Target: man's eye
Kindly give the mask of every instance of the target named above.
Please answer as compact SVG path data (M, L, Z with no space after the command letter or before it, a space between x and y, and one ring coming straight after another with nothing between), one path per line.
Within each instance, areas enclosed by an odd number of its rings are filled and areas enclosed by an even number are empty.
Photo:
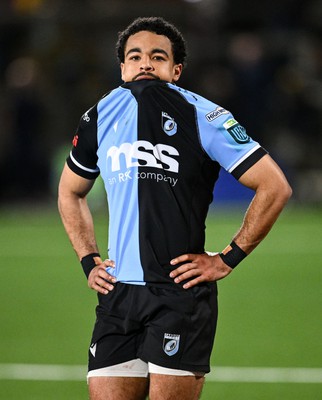
M133 56L129 58L131 59L130 60L136 61L140 59L140 57L138 56Z
M164 61L164 57L162 56L154 56L153 59L159 61Z

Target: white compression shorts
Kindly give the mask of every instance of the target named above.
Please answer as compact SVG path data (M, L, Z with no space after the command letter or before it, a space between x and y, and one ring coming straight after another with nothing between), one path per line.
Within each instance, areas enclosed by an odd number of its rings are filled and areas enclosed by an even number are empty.
M107 367L93 370L89 371L87 377L88 379L92 377L147 377L151 373L168 375L181 376L202 376L205 374L201 372L196 372L174 369L162 367L149 362L147 363L138 358L133 360Z

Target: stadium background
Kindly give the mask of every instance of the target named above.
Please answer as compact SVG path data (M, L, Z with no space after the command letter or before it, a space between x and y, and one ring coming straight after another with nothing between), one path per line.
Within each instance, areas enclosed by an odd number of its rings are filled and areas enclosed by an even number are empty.
M58 373L57 381L44 378L47 366L83 366L86 362L85 352L93 321L94 294L88 290L63 230L56 211L56 194L58 178L80 115L104 93L121 83L114 49L117 32L138 16L161 15L178 25L188 41L189 60L179 85L197 92L230 109L251 135L266 147L283 168L294 189L293 199L268 238L231 278L220 282L221 311L216 345L212 360L217 377L207 383L202 399L319 399L322 391L322 296L321 292L322 150L322 2L317 0L244 1L222 0L165 0L161 1L89 0L1 0L0 7L0 245L2 286L0 294L0 399L86 399L85 382L72 376L65 381L58 372L48 372L52 379ZM208 223L208 247L222 248L239 225L247 202L253 194L222 173L215 195L217 207L213 207ZM220 368L225 367L259 367L304 369L311 377L311 384L303 378L266 381L257 378L254 370L248 383L239 378L220 376ZM106 248L105 203L102 188L98 183L91 198L98 227L98 241ZM68 372L61 368L59 373L68 378Z

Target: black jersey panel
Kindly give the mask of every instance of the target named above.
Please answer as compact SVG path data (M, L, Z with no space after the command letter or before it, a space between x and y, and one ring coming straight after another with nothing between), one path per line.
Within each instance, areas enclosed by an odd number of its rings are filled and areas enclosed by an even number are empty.
M138 138L143 144L142 151L148 151L147 161L142 162L138 169L139 179L139 227L141 260L145 275L146 282L159 282L162 275L165 281L173 281L167 276L172 268L169 261L176 256L187 253L204 253L205 229L205 221L209 205L212 200L214 184L218 176L219 165L211 160L201 147L197 130L194 106L188 103L182 96L165 85L147 85L136 97L138 102ZM150 166L149 159L153 160L154 165Z

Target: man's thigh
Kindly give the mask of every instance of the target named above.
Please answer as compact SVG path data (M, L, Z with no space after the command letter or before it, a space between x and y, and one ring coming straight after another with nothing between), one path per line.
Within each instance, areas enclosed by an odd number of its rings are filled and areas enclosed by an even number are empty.
M156 374L150 374L150 379L149 400L170 400L174 399L179 400L198 400L200 397L202 389L204 382L204 376L176 376Z
M147 399L149 382L148 378L130 377L103 377L92 377L88 379L88 383L90 400L141 400Z
M200 395L204 380L202 373L185 370L171 369L160 366L150 363L146 363L139 359L95 370L89 371L88 376L89 391L91 400L144 400L149 392L149 399L160 400L174 399L179 400L197 400Z

